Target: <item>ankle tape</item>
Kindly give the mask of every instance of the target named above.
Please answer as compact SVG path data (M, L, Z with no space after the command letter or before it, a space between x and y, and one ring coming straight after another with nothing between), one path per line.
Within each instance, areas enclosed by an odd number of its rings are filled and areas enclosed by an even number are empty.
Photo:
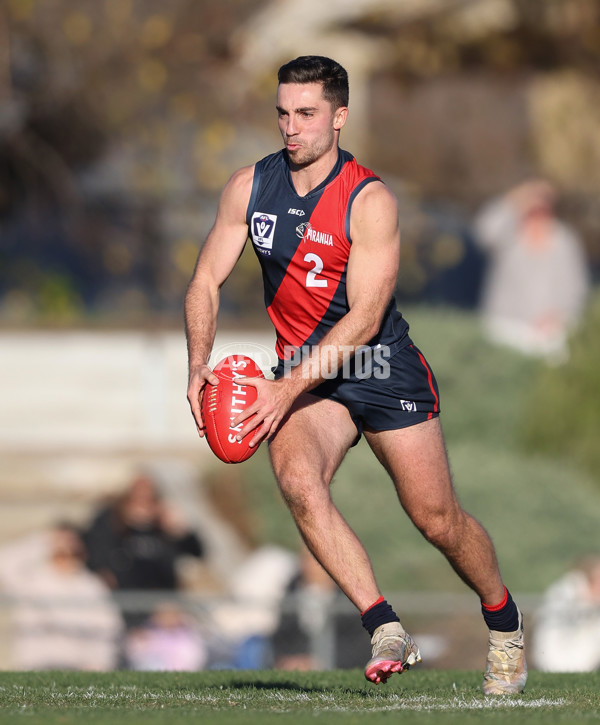
M503 600L499 605L493 606L486 605L482 602L482 613L488 628L495 631L512 632L517 630L519 620L518 609L507 589L505 592L505 596Z
M399 618L386 600L382 598L361 614L362 625L368 632L371 637L378 626L392 622L400 622Z

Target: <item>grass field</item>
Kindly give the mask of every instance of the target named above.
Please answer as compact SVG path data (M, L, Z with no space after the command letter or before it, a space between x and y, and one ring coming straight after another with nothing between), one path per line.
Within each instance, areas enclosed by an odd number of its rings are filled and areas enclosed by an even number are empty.
M97 725L133 722L176 725L200 720L205 723L259 725L266 722L315 723L326 725L364 723L477 723L580 723L596 721L600 718L600 698L597 675L550 675L532 672L525 694L512 697L486 698L480 693L481 676L479 672L415 670L393 678L384 686L375 687L366 682L359 670L321 673L244 672L220 671L196 673L134 673L126 672L99 674L54 672L44 673L4 673L0 680L0 723L42 723L46 725L78 723Z

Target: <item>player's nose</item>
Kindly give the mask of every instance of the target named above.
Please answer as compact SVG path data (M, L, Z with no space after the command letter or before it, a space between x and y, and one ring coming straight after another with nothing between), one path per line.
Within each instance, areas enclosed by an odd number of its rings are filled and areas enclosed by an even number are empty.
M285 128L286 136L293 136L298 133L298 129L294 119L289 115Z

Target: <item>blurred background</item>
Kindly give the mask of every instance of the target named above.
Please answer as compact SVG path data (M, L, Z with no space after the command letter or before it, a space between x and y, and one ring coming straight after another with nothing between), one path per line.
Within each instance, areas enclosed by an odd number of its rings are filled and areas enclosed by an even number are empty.
M280 148L274 105L277 67L298 54L329 54L350 73L350 119L340 143L380 175L399 197L403 242L397 299L440 382L444 424L459 497L492 533L508 585L530 617L529 637L539 630L537 666L544 667L544 631L559 637L562 622L573 624L596 653L576 658L575 666L600 666L600 585L594 561L600 553L600 295L600 0L365 0L293 3L288 0L78 0L5 0L0 7L0 582L0 668L201 669L208 667L360 667L369 644L354 615L303 551L276 489L265 447L240 467L221 464L198 438L185 400L186 356L181 306L199 248L212 224L221 188L234 170ZM335 480L335 500L368 546L381 585L421 644L426 667L483 667L486 636L476 600L404 518L385 475L362 442L350 454ZM248 248L222 292L217 352L245 351L269 368L273 336L264 310L259 266ZM545 596L556 585L567 602L545 629ZM298 603L317 617L298 617ZM584 614L574 612L575 600L586 603ZM372 511L362 505L367 487Z

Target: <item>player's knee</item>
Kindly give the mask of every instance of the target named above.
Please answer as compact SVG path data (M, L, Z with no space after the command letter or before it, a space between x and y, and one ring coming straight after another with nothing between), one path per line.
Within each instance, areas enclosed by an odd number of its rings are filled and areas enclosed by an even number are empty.
M450 550L454 548L460 535L460 523L459 518L454 513L450 513L446 511L439 511L435 512L430 512L419 521L415 521L415 524L427 540L437 548L443 551Z
M314 482L306 473L286 466L284 470L275 471L281 493L287 506L294 516L296 520L304 518L309 515L312 510L320 505L320 492L324 489L318 482Z
M280 490L285 502L289 508L297 508L303 505L305 495L302 490L299 479L293 476L278 476L278 482Z
M315 513L318 509L319 505L317 498L312 491L303 487L291 485L285 486L280 486L284 500L287 506L294 518L298 523L315 518Z

